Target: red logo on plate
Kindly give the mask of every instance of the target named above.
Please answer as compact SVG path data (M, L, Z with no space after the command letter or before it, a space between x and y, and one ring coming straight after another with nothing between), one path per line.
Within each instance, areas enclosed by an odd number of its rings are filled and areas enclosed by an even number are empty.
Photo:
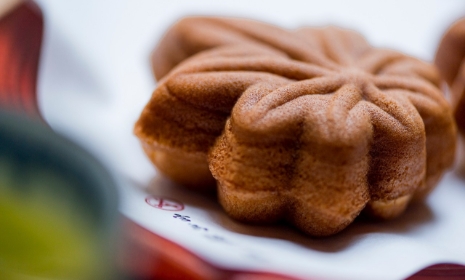
M184 209L184 205L182 203L172 199L169 199L157 196L147 196L145 200L147 204L148 204L153 207L163 210L170 211L181 211Z

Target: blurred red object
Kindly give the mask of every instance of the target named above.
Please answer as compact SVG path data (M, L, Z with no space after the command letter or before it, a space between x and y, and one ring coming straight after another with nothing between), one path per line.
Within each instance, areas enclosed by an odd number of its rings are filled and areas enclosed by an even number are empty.
M2 11L2 16L0 19L0 105L6 109L22 112L28 115L36 117L40 117L40 113L38 107L36 91L38 69L43 33L43 18L40 10L34 2L30 1L15 1L7 0L1 5Z
M120 264L125 272L139 279L177 279L210 280L222 279L231 280L288 280L297 279L281 275L265 272L247 272L235 271L219 268L203 260L193 253L175 243L153 233L126 218L123 228L125 228L124 243L120 257Z

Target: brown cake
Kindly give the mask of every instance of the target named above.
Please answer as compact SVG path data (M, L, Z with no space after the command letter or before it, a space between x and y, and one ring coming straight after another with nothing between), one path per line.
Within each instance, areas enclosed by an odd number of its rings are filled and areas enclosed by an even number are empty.
M463 134L465 131L465 63L465 18L455 22L445 33L438 47L435 59L435 63L439 70L441 76L447 83L452 94L452 103L454 116L458 127Z
M413 198L421 198L435 186L446 168L452 164L455 147L455 129L450 108L438 88L439 76L432 65L393 51L373 48L358 33L333 27L321 28L304 28L291 31L255 21L230 18L187 18L180 21L169 30L153 53L153 70L159 83L135 127L135 131L149 157L161 172L180 183L197 190L217 187L220 204L231 217L241 221L253 223L268 223L280 220L287 220L305 233L315 236L326 236L339 232L352 222L362 210L376 217L384 219L395 217L402 213Z

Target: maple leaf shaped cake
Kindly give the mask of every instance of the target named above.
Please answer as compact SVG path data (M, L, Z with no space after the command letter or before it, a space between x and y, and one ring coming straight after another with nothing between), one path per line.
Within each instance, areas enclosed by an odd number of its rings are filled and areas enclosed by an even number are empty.
M452 94L452 101L453 113L458 127L461 134L465 134L465 18L462 18L453 23L444 34L441 40L436 53L435 62L443 79L448 85Z
M455 150L455 129L450 108L438 88L439 78L436 69L431 65L393 51L373 48L358 33L333 27L321 28L306 28L290 31L255 21L230 18L185 18L173 26L165 35L152 56L153 69L159 84L136 124L135 131L149 157L162 173L188 187L198 190L217 186L219 201L227 213L237 220L253 223L268 223L285 219L310 236L325 236L337 233L351 223L363 210L375 217L386 219L395 217L402 213L411 200L423 197L435 186L446 168L452 164Z

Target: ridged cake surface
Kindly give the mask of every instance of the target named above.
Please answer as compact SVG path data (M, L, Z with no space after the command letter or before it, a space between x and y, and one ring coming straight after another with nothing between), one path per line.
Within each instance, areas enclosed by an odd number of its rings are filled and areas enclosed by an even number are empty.
M362 210L375 217L387 219L400 215L412 199L421 199L435 186L443 173L452 164L455 148L455 128L450 109L439 88L439 75L432 65L394 51L371 47L362 36L355 32L334 27L287 30L256 21L231 18L194 18L182 19L165 34L152 56L153 70L159 83L135 126L135 131L148 155L160 171L176 181L193 189L202 190L217 187L219 200L226 212L235 219L251 223L268 223L285 219L307 234L314 236L326 236L339 232L352 222Z

